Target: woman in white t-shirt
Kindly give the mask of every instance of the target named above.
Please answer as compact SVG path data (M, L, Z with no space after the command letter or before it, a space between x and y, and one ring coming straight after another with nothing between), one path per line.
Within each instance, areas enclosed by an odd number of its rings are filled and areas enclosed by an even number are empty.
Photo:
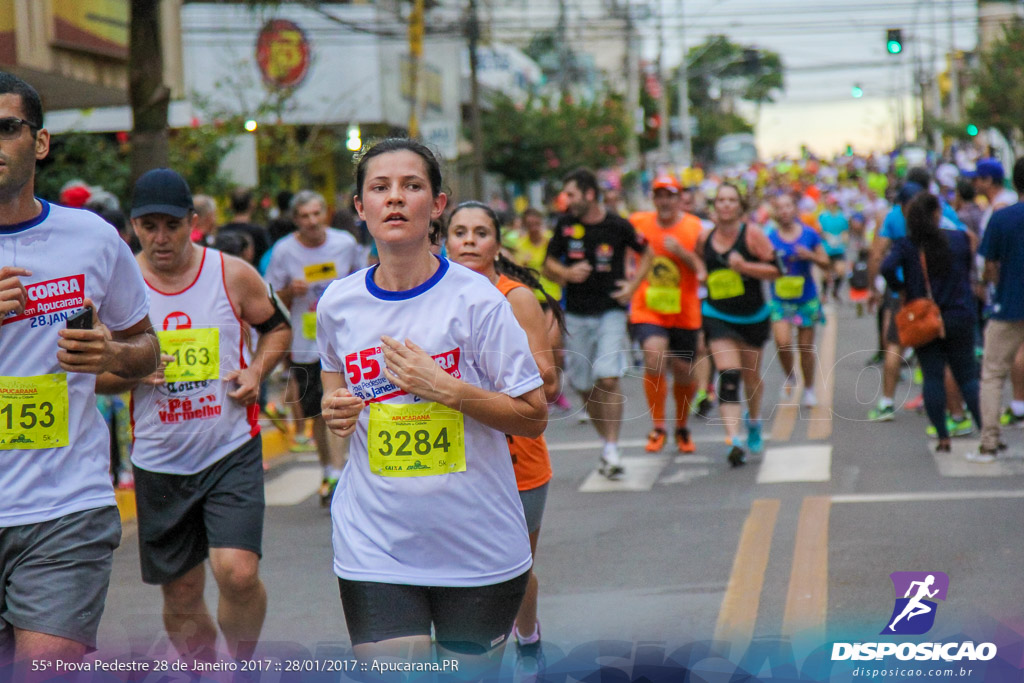
M331 284L318 305L318 346L323 367L324 417L335 434L352 437L350 456L332 503L334 563L349 631L357 658L430 659L432 626L440 658L460 658L459 676L479 677L498 663L526 587L531 561L529 538L505 435L539 436L547 423L541 378L527 341L504 296L477 274L431 253L431 224L446 208L438 163L428 149L414 141L391 138L366 151L358 165L356 207L377 243L381 264Z

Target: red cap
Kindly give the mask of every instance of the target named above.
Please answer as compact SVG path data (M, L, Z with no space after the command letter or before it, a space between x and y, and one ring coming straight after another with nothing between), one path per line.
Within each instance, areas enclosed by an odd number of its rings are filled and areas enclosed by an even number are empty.
M671 175L660 175L653 180L652 187L652 192L661 189L669 190L674 193L678 193L682 190L682 186L675 176Z

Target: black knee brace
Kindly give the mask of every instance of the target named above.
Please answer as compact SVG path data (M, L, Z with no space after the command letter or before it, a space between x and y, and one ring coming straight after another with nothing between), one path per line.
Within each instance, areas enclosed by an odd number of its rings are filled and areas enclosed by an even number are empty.
M721 402L728 403L738 403L740 399L739 392L741 373L740 369L731 369L720 372L718 384L718 397Z

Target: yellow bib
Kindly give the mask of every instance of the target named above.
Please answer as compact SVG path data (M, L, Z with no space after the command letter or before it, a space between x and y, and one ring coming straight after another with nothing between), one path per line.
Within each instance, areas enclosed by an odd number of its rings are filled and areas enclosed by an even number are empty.
M648 286L645 293L645 302L648 309L657 313L666 314L677 314L681 312L681 290L677 287L662 287Z
M774 290L778 298L790 300L800 298L804 290L805 278L802 276L784 276L775 280L774 285Z
M309 340L316 340L317 324L317 316L316 312L304 312L302 315L302 331L303 337Z
M69 406L66 374L50 374L30 377L0 377L0 450L17 449L38 449L62 447L69 444L68 412Z
M370 405L368 440L369 465L372 473L387 477L412 477L441 475L466 470L464 421L462 413L433 402L407 404L374 403Z
M334 262L324 262L303 267L305 280L309 282L314 282L324 280L332 280L337 278L337 270Z
M162 353L174 356L175 360L167 365L164 372L166 382L217 380L220 376L219 328L198 328L194 329L163 331L157 331Z
M745 290L744 284L741 275L732 270L726 269L721 269L709 273L707 277L707 285L709 298L713 300L726 299L741 296Z

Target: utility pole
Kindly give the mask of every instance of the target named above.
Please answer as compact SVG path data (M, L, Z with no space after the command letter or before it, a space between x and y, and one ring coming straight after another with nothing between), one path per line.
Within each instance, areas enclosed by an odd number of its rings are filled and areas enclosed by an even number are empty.
M567 0L559 0L559 11L557 29L559 69L559 77L560 93L563 101L568 97L570 84L569 63L569 53L567 29Z
M483 155L483 138L481 122L480 88L478 76L478 64L477 51L480 35L479 17L478 13L477 0L469 0L469 19L467 27L468 38L471 90L470 120L473 152L471 169L473 196L478 199L483 200L483 172L484 168Z
M678 11L679 29L678 38L681 50L681 57L678 72L678 99L679 121L682 149L682 158L675 161L686 167L692 166L692 140L690 132L688 81L688 58L685 41L684 0L678 0Z
M941 95L938 80L938 43L935 8L935 3L931 3L930 9L931 13L931 31L932 35L931 64L929 71L931 78L932 115L933 119L932 132L932 146L936 154L941 154L943 150L943 141L940 123L942 116Z
M640 160L637 124L640 101L639 74L639 56L640 46L632 10L632 0L627 0L625 8L627 58L626 63L627 91L626 96L630 130L627 140L627 165L630 170L638 170L640 166Z
M657 75L661 90L659 100L659 154L661 162L675 161L672 157L670 150L670 121L669 90L665 65L665 19L663 9L659 1L658 20L659 18L658 37Z
M948 26L950 65L949 69L950 75L950 119L952 123L959 123L962 117L960 107L959 78L959 59L955 44L955 33L954 0L949 0L948 6L949 14Z
M410 54L410 61L409 78L411 101L408 130L409 137L414 139L419 137L420 133L419 127L420 95L419 78L421 67L423 51L424 21L424 0L414 0L413 8L409 21L408 35Z

